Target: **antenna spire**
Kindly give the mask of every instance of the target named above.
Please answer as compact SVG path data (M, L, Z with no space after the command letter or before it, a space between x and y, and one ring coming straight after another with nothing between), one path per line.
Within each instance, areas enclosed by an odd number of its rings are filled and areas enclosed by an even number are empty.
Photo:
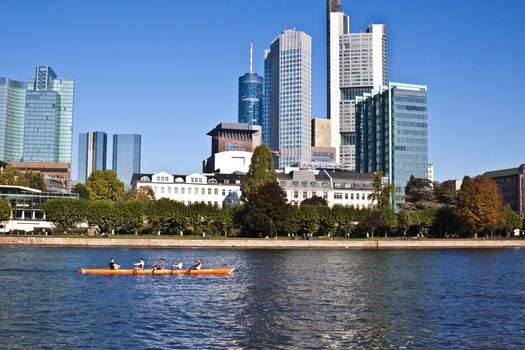
M254 43L250 42L250 74L252 74L252 65L253 59L252 61L253 53L253 44Z

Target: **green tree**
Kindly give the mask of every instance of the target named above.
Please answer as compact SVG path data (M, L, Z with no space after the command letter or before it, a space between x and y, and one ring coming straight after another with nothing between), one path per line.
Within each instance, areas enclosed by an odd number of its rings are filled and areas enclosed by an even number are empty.
M270 149L265 145L261 145L256 147L253 154L248 172L241 182L242 201L246 202L250 194L255 191L255 189L263 185L277 181L276 180L276 175L273 163L272 155Z
M454 188L450 184L444 183L434 182L434 196L436 201L438 205L442 206L446 206L455 207L456 203L457 194Z
M4 222L9 220L11 216L11 207L7 201L3 199L0 199L0 222Z
M68 199L60 198L58 199L54 199L46 202L44 206L44 211L47 220L52 222L57 226L66 231L85 221L86 221L89 210L87 201L74 199Z
M495 230L501 222L502 218L502 203L499 191L494 181L488 177L482 176L478 176L470 181L464 182L458 194L456 214L460 220L465 231L476 234L478 233L489 232L493 235Z
M286 231L286 224L290 217L290 207L287 201L286 194L275 180L274 181L255 188L248 196L246 205L245 204L241 221L243 235L253 236L266 235L272 236L278 232L282 232Z
M43 191L47 191L49 189L48 188L45 182L43 174L38 172L29 171L22 174L19 179L19 183L24 184L24 187L25 186Z
M509 237L512 233L514 229L522 229L523 223L520 216L514 211L512 209L510 205L506 204L503 208L503 214L502 221L500 227L505 233L506 237Z
M10 164L9 164L5 167L0 169L0 185L4 185L19 186L20 184L21 172Z
M95 170L89 177L86 183L90 199L97 201L105 200L114 201L123 200L125 192L124 189L124 185L117 177L116 172L109 170Z
M384 184L382 180L383 176L383 172L375 172L372 187L372 194L369 196L373 203L372 211L376 213L371 213L365 222L365 227L371 230L373 238L374 233L377 228L384 228L385 238L388 231L393 231L397 224L396 217L391 204L391 200L395 187L391 184Z
M322 206L327 207L328 205L327 201L323 198L315 195L311 197L306 199L301 202L301 206L305 205L316 206Z
M85 184L81 183L76 183L72 190L72 193L76 193L78 194L80 199L88 200L89 198L89 192Z
M155 199L155 195L153 190L151 186L142 186L144 187L134 188L132 189L126 193L126 201L131 202L143 202L154 201Z
M405 199L404 208L410 210L415 210L428 208L436 206L434 195L433 186L432 182L428 179L424 178L416 178L412 175L409 180L405 188Z

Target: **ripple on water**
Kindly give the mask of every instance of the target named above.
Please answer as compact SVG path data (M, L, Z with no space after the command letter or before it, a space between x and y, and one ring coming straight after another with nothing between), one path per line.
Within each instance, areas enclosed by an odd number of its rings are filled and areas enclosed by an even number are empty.
M0 348L112 348L149 349L172 348L232 349L363 348L525 348L523 324L525 320L525 289L524 276L525 250L340 250L269 250L84 249L76 248L0 247L0 290L2 302L0 308ZM207 266L234 266L237 270L230 276L95 276L78 274L77 268L103 266L112 255L124 266L129 266L141 256L149 263L163 257L171 261L181 258L187 264L202 256Z

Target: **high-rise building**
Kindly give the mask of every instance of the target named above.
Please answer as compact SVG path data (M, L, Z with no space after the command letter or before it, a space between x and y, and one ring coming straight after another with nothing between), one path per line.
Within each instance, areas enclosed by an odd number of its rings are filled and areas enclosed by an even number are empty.
M23 158L24 161L61 162L71 163L72 145L73 106L74 86L74 80L63 78L59 78L49 66L37 66L35 76L28 79L28 89L26 93Z
M310 161L311 155L311 37L303 32L292 30L286 30L272 42L270 49L265 50L265 65L263 123L263 141L275 152L279 154L278 166L283 167L304 161Z
M107 136L106 132L96 131L79 134L78 169L78 181L85 182L94 170L106 170L107 152Z
M251 43L250 46L250 71L239 78L239 90L238 113L238 123L246 123L250 125L262 125L263 100L263 78L255 73L253 73L252 64L252 54L253 48Z
M140 173L141 165L141 135L135 134L115 134L113 137L113 149L112 170L115 171L118 177L127 187L131 186L131 180L134 173Z
M312 147L330 147L331 143L331 122L329 119L319 118L313 118L311 121L312 124L311 129Z
M21 82L2 77L0 80L0 160L11 162L12 161L17 162L21 160L23 153L24 123L26 84Z
M339 0L327 0L327 61L328 117L332 122L331 137L332 147L336 148L336 161L355 167L356 140L355 135L355 97L367 92L371 92L373 88L378 88L387 84L387 59L386 38L387 30L385 25L379 24L369 25L365 33L350 33L350 21L349 16L342 12Z
M411 175L421 178L428 178L428 127L427 104L427 86L394 83L390 82L388 86L356 98L356 139L357 143L356 170L362 173L383 172L389 183L395 186L393 201L394 209L404 202L405 187Z

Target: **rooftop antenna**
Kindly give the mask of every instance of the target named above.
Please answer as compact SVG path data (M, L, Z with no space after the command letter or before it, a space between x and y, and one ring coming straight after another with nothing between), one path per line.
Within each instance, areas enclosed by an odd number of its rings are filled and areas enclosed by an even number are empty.
M250 42L250 74L252 74L252 65L253 59L252 61L253 53L253 44L254 43Z

